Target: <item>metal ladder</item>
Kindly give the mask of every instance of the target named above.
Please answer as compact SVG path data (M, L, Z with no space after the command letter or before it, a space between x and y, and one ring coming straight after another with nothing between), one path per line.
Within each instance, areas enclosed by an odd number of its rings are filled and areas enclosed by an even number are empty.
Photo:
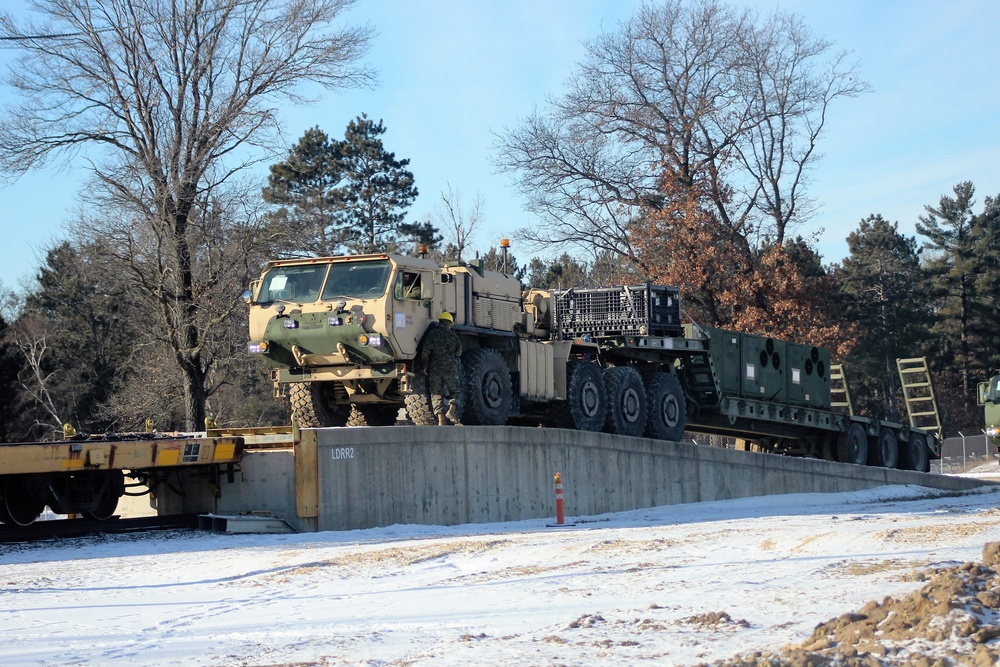
M941 423L933 385L925 357L906 359L897 359L897 366L905 403L911 426L921 428L933 432L942 438Z
M843 364L830 363L830 380L831 408L847 408L847 414L852 416L855 414L849 388L848 382L844 373Z

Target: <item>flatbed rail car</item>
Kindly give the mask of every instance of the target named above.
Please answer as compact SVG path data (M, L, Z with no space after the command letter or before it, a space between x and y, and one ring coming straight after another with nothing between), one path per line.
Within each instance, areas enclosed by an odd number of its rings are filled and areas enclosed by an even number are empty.
M153 493L158 484L165 483L173 470L201 468L210 482L224 472L231 475L242 454L243 438L234 436L207 437L148 433L75 437L66 441L0 444L0 519L4 524L24 526L33 522L48 505L56 514L72 514L103 521L113 516L121 496L129 494L128 488L143 486ZM135 484L126 484L126 477L136 480Z

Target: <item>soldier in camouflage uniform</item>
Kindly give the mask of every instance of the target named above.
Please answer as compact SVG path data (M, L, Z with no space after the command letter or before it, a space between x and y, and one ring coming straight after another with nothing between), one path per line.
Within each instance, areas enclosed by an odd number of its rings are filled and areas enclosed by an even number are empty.
M425 334L422 342L421 361L427 375L433 411L437 417L439 425L446 425L448 419L455 424L460 424L457 415L457 399L460 391L457 359L462 355L462 347L459 338L451 329L454 320L451 314L445 310L439 317L437 326L431 326ZM447 411L444 398L446 389L449 397Z

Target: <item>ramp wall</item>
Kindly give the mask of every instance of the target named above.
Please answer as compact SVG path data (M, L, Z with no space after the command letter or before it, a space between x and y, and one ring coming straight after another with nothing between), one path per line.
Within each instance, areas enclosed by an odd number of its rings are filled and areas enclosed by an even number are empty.
M583 516L663 505L731 499L774 494L855 491L887 485L909 484L958 491L990 483L974 479L861 466L598 433L507 426L503 427L410 427L306 429L292 459L292 450L246 452L236 485L223 485L219 511L270 511L301 531L354 529L401 524L448 525L555 517L553 474L562 474L567 517Z

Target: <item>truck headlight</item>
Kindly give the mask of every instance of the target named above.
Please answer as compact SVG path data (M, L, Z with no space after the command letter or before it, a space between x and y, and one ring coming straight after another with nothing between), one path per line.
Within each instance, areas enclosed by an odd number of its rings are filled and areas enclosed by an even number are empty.
M252 354L257 354L266 353L268 350L268 343L265 341L258 342L252 342L248 343L248 352Z
M286 319L283 323L284 328L290 329L294 329L298 328L298 321L293 319Z
M985 429L986 435L990 437L998 437L998 427L990 425Z
M382 336L378 334L373 334L369 335L363 334L359 337L359 341L362 346L369 346L380 347L382 344Z

